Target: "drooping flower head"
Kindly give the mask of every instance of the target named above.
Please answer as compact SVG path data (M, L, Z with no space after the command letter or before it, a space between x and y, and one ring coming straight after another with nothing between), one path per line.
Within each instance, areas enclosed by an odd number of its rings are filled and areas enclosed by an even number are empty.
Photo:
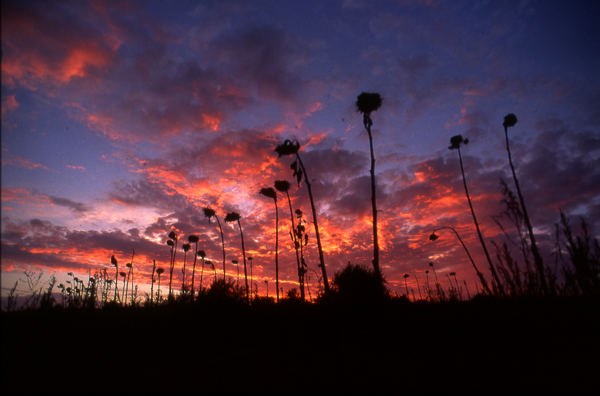
M185 252L189 251L190 247L191 247L189 243L184 244L182 246L182 250Z
M199 250L197 254L199 257L204 258L206 257L206 255L205 251L201 250Z
M113 254L111 257L111 264L115 266L117 266L118 265L116 257Z
M378 110L381 107L382 101L380 94L376 93L371 93L363 92L357 97L356 106L358 112L362 113L366 116L370 116L371 112Z
M299 151L300 147L300 143L296 140L292 141L293 140L286 139L283 143L276 146L275 150L278 154L279 157L286 155L294 155Z
M158 275L159 273L159 275L163 273L164 273L164 269L159 267L156 271Z
M172 247L174 246L174 244L173 240L169 239L169 241L168 239L166 243L168 243L166 244Z
M277 190L281 192L287 192L290 188L290 184L288 181L284 180L279 180L275 181L274 185Z
M231 212L226 215L225 220L227 222L233 222L237 221L241 219L241 216L236 212Z
M512 113L510 113L504 117L504 120L503 125L505 128L514 126L517 122L518 121L516 115Z
M199 241L199 237L196 235L192 235L188 236L188 241L191 243L197 243Z
M452 150L453 149L459 149L461 144L468 144L469 142L469 140L462 137L462 135L454 135L450 140L451 145L448 148Z
M275 200L276 201L277 200L277 196L276 191L271 187L267 187L269 188L261 188L260 192L258 192L262 195Z
M436 234L435 233L434 231L429 237L430 240L433 241L437 240L440 237Z
M168 236L170 239L177 240L177 235L174 231L170 231L172 232L169 232Z
M204 207L203 210L204 215L208 218L209 224L211 219L211 218L215 216L216 214L215 210L212 209L208 207Z
M404 277L405 279L409 277L410 275L406 273L403 275L403 279Z

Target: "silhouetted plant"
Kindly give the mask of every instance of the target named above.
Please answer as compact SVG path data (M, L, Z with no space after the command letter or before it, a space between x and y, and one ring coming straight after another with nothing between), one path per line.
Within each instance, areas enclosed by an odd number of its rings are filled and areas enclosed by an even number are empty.
M174 267L175 267L177 247L178 242L178 238L177 234L173 231L171 231L168 235L171 241L170 245L168 241L167 243L171 246L172 246L172 254L170 267L169 278L169 300L172 300L173 296L172 291L172 282Z
M278 191L286 194L290 212L291 225L291 229L290 234L292 237L292 241L294 246L297 264L297 267L300 268L299 244L296 239L294 215L290 197L289 195L290 183L285 180L277 180L274 185ZM278 273L276 279L276 286L277 300L279 303L279 286Z
M240 220L241 216L236 212L231 212L226 215L225 220L227 223L233 222L237 222L240 231L242 251L243 255L244 270L245 284L246 297L249 301L249 288L248 283L247 268L245 248L244 241L243 232Z
M250 263L250 294L252 297L253 291L252 293L253 287L253 257L249 256L247 258Z
M164 269L159 267L156 271L156 272L158 276L158 288L157 301L160 302L160 277L161 275L164 271Z
M406 293L406 297L409 298L410 298L409 292L407 284L407 279L410 275L406 273L403 276L405 285Z
M295 176L299 185L303 178L306 184L310 199L316 238L320 262L319 267L321 268L325 293L329 293L329 286L324 259L319 230L316 210L309 177L307 175L305 167L299 154L300 145L298 141L285 140L282 144L278 145L275 150L278 154L279 157L286 155L293 155L297 159L292 163L290 167L293 171L293 176Z
M184 259L182 271L182 293L186 290L185 281L185 273L186 263L187 253L191 247L192 246L188 243L186 243L182 245L182 249L184 252Z
M119 273L118 266L118 262L115 256L113 254L111 257L111 264L115 266L116 270L115 277L115 290L114 295L113 302L117 303L118 287L118 277Z
M199 257L201 257L202 261L201 270L200 283L199 294L203 289L203 273L204 269L205 261L206 254L204 250L200 250L195 254Z
M123 303L126 304L127 302L127 297L129 296L128 291L129 281L132 268L132 264L131 263L127 263L126 265L127 271L127 275L126 286L124 292L124 298ZM133 291L132 289L132 293L133 295Z
M390 296L381 277L375 274L373 270L349 263L342 269L334 274L332 292L323 296L326 300L332 298L341 300L343 302L355 305L363 305L380 304Z
M192 274L191 291L192 301L194 301L194 297L195 293L194 288L195 273L196 263L198 252L198 247L199 237L196 235L190 235L188 238L189 243L193 243L195 244L194 257L193 270Z
M370 147L371 169L370 167L371 185L371 199L372 207L373 229L373 258L372 263L376 275L382 276L379 263L379 246L378 241L377 218L378 218L376 200L375 158L374 153L373 141L371 129L373 122L371 118L371 113L379 109L382 103L382 97L377 93L369 93L363 92L358 97L356 103L357 111L363 114L363 124L368 134Z
M277 196L276 191L271 187L266 188L262 188L259 193L268 198L270 198L274 200L276 219L275 218L276 230L275 253L275 259L276 281L276 285L279 286L279 276L278 253L278 215ZM277 302L279 302L279 295L277 295ZM277 187L277 180L275 183ZM288 190L289 188L289 182L288 184Z
M600 244L598 239L592 238L589 232L587 222L581 217L581 235L575 235L572 230L566 215L561 210L560 217L560 229L566 239L565 247L570 261L570 266L563 263L563 274L565 278L565 290L566 294L576 295L580 294L590 296L600 296ZM564 260L561 254L561 260Z
M548 291L544 266L543 261L538 249L530 218L528 213L518 179L513 164L509 143L508 132L508 128L517 124L517 117L511 113L504 117L503 128L504 126L506 147L510 167L524 218L525 223L528 231L531 244L531 248L543 293L546 294Z
M208 207L203 208L204 215L208 218L208 220L210 225L211 217L215 217L216 220L219 228L222 244L223 267L223 279L226 280L226 256L225 251L224 236L220 221L214 210Z
M131 288L132 295L131 296L131 304L133 305L135 302L134 283L134 280L133 265L135 253L135 249L132 248L131 266L130 268Z
M432 233L429 237L430 240L433 241L437 240L439 237L435 232L445 229L451 230L457 238L463 248L469 259L485 291L491 296L492 293L483 274L479 270L475 263L473 258L470 253L466 245L454 227L450 226L443 226L434 229Z
M172 276L174 264L174 257L175 243L172 239L168 239L166 243L171 249L170 253L169 274L169 289L168 298L170 298L172 294L171 292L172 290Z
M156 260L153 260L152 274L151 277L151 285L150 302L151 306L153 304L154 296L154 286L155 280L156 264Z
M483 249L490 268L490 270L496 286L501 294L504 294L504 290L490 256L478 223L471 200L466 181L461 151L461 144L468 144L469 140L467 139L463 139L462 134L451 137L449 149L456 149L458 153L462 178L466 196L480 243Z
M298 224L294 230L295 238L294 240L296 245L300 247L300 264L297 269L298 273L299 281L300 295L303 302L305 299L304 276L307 271L307 266L305 261L303 252L308 243L308 236L304 225L305 221L303 219L303 212L297 208L295 212L298 220Z
M120 274L119 275L123 277L123 281L124 283L127 275L127 273L122 271L118 273ZM125 301L125 293L126 289L124 287L123 290L123 295L121 299L121 300L124 305ZM78 292L79 295L79 288L77 288Z

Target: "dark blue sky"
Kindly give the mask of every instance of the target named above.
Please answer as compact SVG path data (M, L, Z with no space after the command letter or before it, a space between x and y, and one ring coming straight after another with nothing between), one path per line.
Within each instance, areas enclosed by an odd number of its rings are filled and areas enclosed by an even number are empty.
M223 214L234 209L242 215L249 238L248 246L258 265L258 281L272 278L273 222L272 205L256 193L277 179L291 179L288 159L277 159L273 147L287 137L300 140L317 198L327 263L332 273L349 261L368 266L371 252L368 138L353 105L360 91L380 92L384 106L373 114L383 270L394 289L404 273L422 274L428 261L436 261L441 271L455 271L467 281L475 277L456 243L447 235L433 246L426 238L435 225L456 225L481 260L462 186L456 155L447 149L451 135L462 134L472 141L463 151L467 175L485 236L501 242L502 234L492 218L501 212L499 178L510 181L501 120L509 112L516 113L520 121L510 131L514 157L537 233L546 255L551 255L553 224L558 221L558 209L584 216L595 226L600 216L600 44L598 3L581 1L346 1L84 2L2 2L2 231L3 291L25 269L53 272L98 270L107 266L110 255L124 255L135 246L144 273L152 259L167 261L166 232L172 227L184 234L199 233L209 256L219 253L217 234L201 215L202 206L210 205ZM295 280L291 246L284 246L282 254L289 289ZM240 255L235 229L228 229L228 258ZM294 190L294 205L310 213L305 189ZM308 255L309 267L316 269L316 247L311 238Z

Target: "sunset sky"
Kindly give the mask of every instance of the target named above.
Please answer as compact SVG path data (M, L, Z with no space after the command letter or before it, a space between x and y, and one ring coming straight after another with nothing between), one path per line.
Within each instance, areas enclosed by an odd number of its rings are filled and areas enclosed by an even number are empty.
M221 246L217 228L204 217L201 207L212 206L222 220L230 210L241 213L247 253L254 258L254 274L261 293L274 281L274 204L257 192L283 178L293 183L289 157L278 158L274 146L288 138L297 139L313 186L329 279L348 262L370 266L372 243L368 137L354 103L361 92L379 92L384 105L373 114L382 270L392 291L404 291L403 273L410 273L409 286L416 287L415 274L423 283L430 260L441 275L454 271L474 289L477 276L453 234L439 231L440 239L432 243L427 237L436 226L456 226L483 271L488 274L466 201L456 151L448 150L450 136L461 134L471 141L462 149L467 180L489 249L505 239L494 218L502 213L500 177L514 188L504 144L503 116L514 112L520 121L509 131L514 160L541 250L550 261L560 209L571 215L574 226L583 215L598 236L600 211L600 3L593 1L287 1L2 1L2 252L2 296L26 270L64 278L68 271L83 275L110 267L111 254L125 265L134 247L136 282L148 285L153 259L166 269L170 258L166 234L173 228L185 239L192 233L200 236L200 247L221 268ZM297 280L287 204L279 195L281 277L285 291L295 286ZM309 222L307 257L312 292L317 288L318 256L306 186L292 183L293 209L300 208ZM232 224L224 226L229 275L237 275L231 259L241 260L240 233Z

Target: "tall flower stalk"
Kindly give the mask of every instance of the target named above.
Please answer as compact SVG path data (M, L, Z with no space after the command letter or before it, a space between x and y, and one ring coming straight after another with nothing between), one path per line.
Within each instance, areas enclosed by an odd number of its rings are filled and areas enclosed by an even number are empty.
M515 126L518 120L515 114L511 113L504 117L503 128L504 126L506 147L509 163L516 189L526 226L527 227L531 244L531 249L543 292L545 295L548 291L543 261L538 249L530 218L527 210L515 169L513 164L508 135L508 128Z
M282 144L278 145L275 150L278 154L279 157L286 155L294 155L296 160L290 166L293 171L293 176L296 177L298 184L303 180L305 181L307 188L311 205L312 212L320 263L319 266L321 268L325 294L329 293L330 289L326 271L322 246L320 238L317 216L310 180L307 174L306 169L299 154L300 145L298 141L285 140Z
M194 289L195 271L197 258L199 237L196 235L191 235L187 238L189 243L193 243L195 244L194 257L193 269L192 274L191 291L192 301L194 300Z
M154 296L154 289L155 277L154 277L156 270L156 260L153 260L152 274L151 277L151 285L150 302L151 306L153 304Z
M240 220L241 216L236 212L231 212L226 215L225 220L227 223L233 222L237 222L240 232L244 267L245 287L246 297L249 301L249 288L248 281L247 266L245 249L243 231Z
M259 193L266 197L273 199L275 207L275 211L276 217L275 215L276 232L275 237L276 235L275 242L275 262L276 282L277 288L279 285L279 280L278 245L278 215L277 196L276 191L271 187L266 188L262 188ZM279 302L279 293L277 293L277 302ZM289 182L288 184L288 190L289 188Z
M157 298L157 302L160 302L160 277L164 270L163 268L158 268L156 272L158 276L158 287Z
M305 301L305 288L304 277L307 271L307 266L304 257L303 251L304 247L308 245L308 236L304 225L303 212L297 208L295 212L298 220L298 224L294 230L295 238L295 244L299 245L300 251L300 263L297 269L298 273L299 281L299 286L302 300Z
M294 246L297 263L298 269L300 266L299 245L296 239L296 235L295 230L296 230L293 210L289 194L290 184L288 181L283 180L275 181L275 188L280 192L285 193L287 198L290 214L291 225L291 229L292 241ZM279 284L278 275L277 273L276 281L276 285L277 301L279 301Z
M356 103L357 111L363 114L363 124L368 134L370 147L370 153L371 165L370 169L371 183L371 195L373 227L373 258L372 263L376 276L382 278L379 262L379 247L378 240L377 217L378 219L376 200L375 158L373 141L371 129L373 122L371 118L371 113L379 109L382 103L382 97L377 93L369 93L363 92L358 97Z
M204 215L208 218L209 224L213 216L216 220L219 228L222 244L223 267L223 279L225 282L226 278L226 260L225 249L224 236L220 221L214 210L208 207L204 207L206 208L203 208Z
M133 265L135 253L135 249L132 248L131 267L131 294L132 292L131 299L131 304L133 305L135 301L135 294L137 293L134 293L134 280Z
M435 233L441 230L447 229L452 231L462 246L470 261L486 293L491 295L492 293L483 274L479 270L471 254L463 240L458 233L454 227L450 226L442 226L444 227L439 227L433 230L432 234L428 237L432 241L438 240L439 236Z
M462 135L457 135L452 137L450 141L451 145L449 147L450 150L457 150L458 154L463 183L468 203L472 216L479 240L489 265L492 276L498 289L501 294L504 294L503 286L498 276L485 243L472 203L466 181L461 151L461 144L468 144L469 140L462 137Z
M111 257L111 264L116 267L115 280L115 288L113 301L115 302L117 301L118 291L118 279L119 273L118 266L118 262L115 256L113 254Z
M182 288L181 286L182 293L184 292L186 287L185 284L185 275L186 263L187 253L191 247L192 246L188 243L186 243L182 245L182 249L184 252L184 259L182 271Z
M204 250L199 250L196 254L199 258L200 256L202 261L201 270L200 280L199 295L202 291L203 273L204 269L205 261L206 254Z

